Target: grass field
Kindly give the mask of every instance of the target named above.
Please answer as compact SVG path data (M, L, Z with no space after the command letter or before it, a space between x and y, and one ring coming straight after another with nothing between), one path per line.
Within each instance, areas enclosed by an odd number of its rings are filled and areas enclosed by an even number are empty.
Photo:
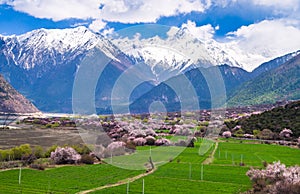
M159 149L152 147L150 152L150 146L139 147L136 153L131 156L118 156L107 159L109 162L130 168L143 166L148 160L150 153L152 157L158 168L155 172L133 182L129 183L129 193L142 193L142 182L144 179L145 193L237 193L245 191L251 187L251 183L248 177L245 175L250 166L262 167L262 161L272 162L280 160L283 163L290 165L300 164L300 150L282 146L262 144L256 142L252 144L248 141L242 143L230 140L227 142L219 142L215 153L213 162L210 164L202 165L203 161L208 157L214 148L213 146L209 152L202 156L197 153L201 142L195 143L196 147L184 149L177 157L176 152L180 151L180 147L162 147ZM19 170L4 171L0 172L0 193L20 193L22 188L22 193L76 193L80 191L99 187L105 185L115 183L119 181L145 172L145 170L128 170L105 164L100 165L80 166L69 166L41 171L26 169L22 170L22 183L19 187L18 180ZM95 193L126 193L128 184L117 186L93 192ZM241 161L246 165L244 166L239 165ZM132 162L124 165L127 162ZM158 166L163 163L164 165Z
M21 173L22 177L21 182L21 187L18 182L19 180L19 170L0 171L0 194L31 193L33 194L38 193L75 193L80 191L113 183L117 182L119 180L124 179L128 177L132 177L145 171L131 171L123 169L118 168L107 164L98 164L96 165L74 166L67 166L51 169L45 171L41 171L29 169L23 169Z
M229 140L229 142L220 142L216 150L213 163L208 165L203 165L203 174L201 173L202 169L202 163L208 155L202 156L198 156L198 143L195 148L188 148L172 161L162 166L154 173L144 178L145 188L145 193L237 193L245 191L251 187L251 183L246 174L250 167L251 166L263 167L262 161L272 162L280 160L288 165L300 164L300 149L296 149L275 145L262 144L255 141L243 141L243 144L238 141L233 141ZM127 184L120 186L93 192L96 193L126 193L127 188ZM129 184L129 193L142 193L142 180L138 180ZM241 159L245 166L240 166ZM178 158L180 158L180 162L176 162Z
M296 164L300 164L300 149L296 149L288 147L275 145L261 144L262 143L250 144L249 142L245 143L241 143L236 141L232 141L228 142L220 142L217 151L216 149L214 164L220 164L227 165L238 164L242 161L245 165L250 166L262 166L263 161L270 163L274 161L280 161L288 166Z

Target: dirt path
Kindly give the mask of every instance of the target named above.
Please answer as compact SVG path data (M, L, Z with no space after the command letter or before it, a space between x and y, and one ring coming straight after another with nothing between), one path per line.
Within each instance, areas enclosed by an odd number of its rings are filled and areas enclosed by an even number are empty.
M217 140L214 148L214 149L211 154L210 154L208 158L206 158L203 162L203 164L209 164L213 162L214 157L215 153L218 148L218 142Z
M132 182L148 175L153 173L156 169L154 169L149 172L138 175L137 176L125 179L113 184L110 184L99 187L84 191L79 192L76 194L85 194L96 191L104 189L118 186L123 185L128 183L129 180L130 184Z

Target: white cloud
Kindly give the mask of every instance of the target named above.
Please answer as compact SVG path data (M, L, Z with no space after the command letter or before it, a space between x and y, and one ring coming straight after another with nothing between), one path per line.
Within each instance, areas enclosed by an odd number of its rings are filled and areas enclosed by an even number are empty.
M298 9L299 4L299 0L253 0L253 3L257 5L268 6L275 7L283 9Z
M175 0L177 1L171 0L139 0L141 1L133 0L119 0L117 1L105 0L103 9L101 11L101 18L105 20L117 22L128 23L154 22L163 16L172 16L177 15L181 13L189 13L192 11L196 11L203 12L205 9L204 5L198 0Z
M102 35L106 37L108 37L114 34L115 33L115 29L113 28L109 28L104 30L103 29Z
M197 27L195 22L188 20L187 23L182 24L182 28L187 28L191 34L197 38L197 39L201 40L205 40L212 39L214 35L215 31L215 28L214 28L209 24ZM218 28L217 26L216 28Z
M243 26L236 31L228 34L229 38L229 42L226 43L226 47L232 55L236 55L236 57L242 56L244 57L240 57L240 61L248 66L246 69L248 70L252 70L256 67L262 63L283 55L289 53L296 51L300 49L300 32L299 25L299 21L295 20L286 20L280 19L278 20L265 20L259 23L247 26Z
M269 57L268 54L276 54L281 51L290 52L300 49L300 29L288 24L285 20L266 20L257 24L253 24L248 26L244 26L239 29L235 32L232 33L236 38L237 43L242 47L248 50L255 50L256 52L265 53L265 57Z
M167 16L172 16L184 13L189 13L192 11L196 11L203 12L205 9L204 5L198 0L120 0L101 0L103 1L95 0L52 0L0 0L0 5L5 3L12 6L15 10L30 14L31 15L38 18L45 18L57 21L73 18L80 19L92 19L96 20L90 25L90 29L97 31L105 27L105 21L127 23L156 22L160 17Z
M52 19L56 21L73 18L86 19L91 18L95 18L99 15L100 11L99 9L100 3L98 0L70 0L66 1L60 0L17 0L9 1L11 0L5 1L5 0L1 3L6 3L14 7L15 10L27 13L35 17L39 18L43 18Z
M89 30L90 29L95 32L99 32L100 30L105 29L105 28L107 24L108 23L104 22L100 19L98 19L94 20L89 26Z

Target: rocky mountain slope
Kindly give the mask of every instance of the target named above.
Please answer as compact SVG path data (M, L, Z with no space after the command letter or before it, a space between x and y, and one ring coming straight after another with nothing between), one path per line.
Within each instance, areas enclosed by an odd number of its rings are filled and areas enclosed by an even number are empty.
M40 111L32 104L32 103L19 93L4 79L2 75L0 75L0 102L1 100L0 107L0 112L7 113L35 113Z

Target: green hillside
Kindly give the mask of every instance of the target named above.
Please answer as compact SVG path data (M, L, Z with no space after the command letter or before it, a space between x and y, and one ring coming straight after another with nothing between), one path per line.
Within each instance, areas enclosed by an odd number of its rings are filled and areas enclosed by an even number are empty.
M300 54L279 67L268 72L242 85L229 96L231 96L228 102L228 106L241 106L259 104L274 103L279 100L293 100L300 99Z
M269 129L274 132L275 138L278 133L285 128L291 129L293 132L293 137L297 139L300 135L300 101L296 101L283 106L277 107L269 111L266 111L260 114L254 114L247 118L243 118L235 121L226 122L226 124L231 130L238 125L242 127L240 128L246 133L253 133L253 130L257 130L261 131L264 129Z

